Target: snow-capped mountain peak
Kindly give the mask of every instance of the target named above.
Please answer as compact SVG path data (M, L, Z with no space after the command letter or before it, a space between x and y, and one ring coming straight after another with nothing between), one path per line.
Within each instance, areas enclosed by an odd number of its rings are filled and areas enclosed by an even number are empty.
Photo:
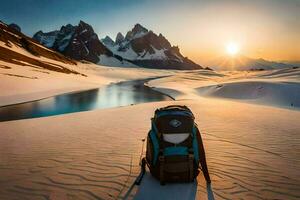
M80 35L86 34L84 35L88 36L92 36L94 35L98 37L91 26L88 24L80 20L80 21L77 28L77 33Z
M83 21L80 21L78 25L74 26L70 24L62 26L60 30L52 31L47 33L43 33L42 31L37 32L33 37L37 41L47 47L51 48L60 52L68 56L77 60L85 60L90 61L95 63L99 62L99 56L103 54L108 56L112 56L111 51L106 48L99 40L97 35L91 26Z
M148 33L148 29L144 28L142 25L138 24L136 24L132 30L127 32L126 37L125 35L125 40L127 40L127 41L141 37Z
M115 42L108 36L107 36L103 39L101 39L101 41L104 45L109 46L114 46L115 44Z
M118 66L133 65L152 68L171 69L201 69L202 67L182 55L177 47L172 46L168 40L161 34L158 35L152 31L144 27L140 24L135 24L133 28L129 31L127 33L125 37L120 33L117 34L115 42L108 35L100 41L97 35L94 31L93 27L81 20L79 24L74 26L70 24L61 27L61 29L45 33L40 31L35 34L33 38L45 46L53 49L71 58L78 60L86 60L94 63L107 65L119 63Z
M123 60L121 56L115 56L103 43L107 45L114 46L114 41L108 36L101 41L99 39L92 26L81 20L77 25L74 26L70 24L62 26L60 30L53 31L46 33L44 33L41 31L38 32L32 37L37 41L43 45L53 49L71 58L78 60L84 60L92 62L98 64L112 66L136 66L133 64Z
M115 42L115 44L119 45L123 42L125 38L122 34L123 33L119 32L116 37Z
M114 54L132 62L135 64L145 67L156 68L187 69L201 69L201 67L195 63L181 55L178 47L173 47L167 39L161 34L157 35L152 31L147 29L140 24L136 24L130 31L128 31L125 37L125 39L121 33L118 33L114 45L111 45L111 42L104 38L102 41Z

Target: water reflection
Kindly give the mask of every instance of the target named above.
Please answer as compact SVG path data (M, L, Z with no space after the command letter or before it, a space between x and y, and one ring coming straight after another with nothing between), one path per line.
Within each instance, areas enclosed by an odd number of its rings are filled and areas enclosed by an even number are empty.
M143 85L144 81L140 80L138 81L131 81L108 85L108 86L97 89L61 95L40 100L21 104L3 107L0 108L0 121L5 121L21 119L32 118L55 115L98 109L117 107L146 102L172 100L171 98L148 87Z

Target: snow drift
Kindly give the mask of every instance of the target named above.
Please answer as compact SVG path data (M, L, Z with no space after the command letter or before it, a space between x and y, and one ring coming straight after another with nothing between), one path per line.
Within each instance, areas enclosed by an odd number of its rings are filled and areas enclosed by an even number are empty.
M246 81L244 82L236 82L220 84L211 86L201 87L197 89L199 94L203 96L217 97L235 99L264 104L274 105L286 107L295 107L300 108L300 83L294 82L277 82L255 81Z

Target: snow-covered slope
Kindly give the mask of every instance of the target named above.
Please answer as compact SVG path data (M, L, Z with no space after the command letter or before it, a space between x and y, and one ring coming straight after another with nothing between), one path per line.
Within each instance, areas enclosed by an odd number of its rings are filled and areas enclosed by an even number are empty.
M102 41L106 47L110 49L114 54L119 56L135 64L140 66L152 68L175 69L201 69L202 67L185 57L181 54L178 47L172 46L168 40L161 34L157 35L152 31L145 28L141 24L136 24L132 30L128 31L125 37L120 33L117 34L115 41L107 36Z
M113 57L105 55L100 55L99 57L100 61L96 64L107 66L118 67L139 67L130 62L122 59L118 59L115 57Z
M193 199L202 200L230 200L234 199L245 200L270 199L299 200L300 193L299 189L300 183L299 168L300 164L299 153L300 137L299 132L300 126L299 122L300 112L277 108L253 105L219 99L212 99L204 98L199 101L185 100L174 102L155 102L118 108L75 113L60 116L11 121L0 123L0 140L1 174L0 191L1 199L55 199L67 199L74 196L77 200L96 199L127 199L188 200ZM146 137L150 124L150 119L157 108L177 103L188 106L192 109L201 132L207 157L207 161L213 185L207 185L201 172L194 184L167 184L163 187L147 173L139 187L134 188L132 194L126 198L125 194L133 183L139 170L138 166L142 144L141 139Z
M242 82L234 82L204 87L198 88L199 94L205 96L223 98L239 100L251 103L265 104L275 106L293 108L300 108L300 84L297 82L281 82L259 81L244 81Z
M150 81L147 85L155 88L154 89L167 94L178 100L187 99L198 99L204 97L223 98L221 99L233 100L246 103L258 104L291 109L300 109L300 68L283 68L285 69L260 71L241 71L217 73L214 71L208 72L204 70L178 73L174 76L164 78Z
M19 30L21 30L17 25L13 26L9 26L2 22L0 22L0 61L17 65L22 66L29 66L36 69L45 69L58 72L71 74L80 74L80 73L70 68L66 67L66 64L70 66L78 65L76 62L66 57L55 51L49 49L35 42L35 41L21 33Z

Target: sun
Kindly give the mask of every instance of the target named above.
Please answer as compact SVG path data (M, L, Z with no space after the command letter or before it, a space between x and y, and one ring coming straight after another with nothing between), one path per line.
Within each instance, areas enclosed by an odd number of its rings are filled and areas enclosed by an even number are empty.
M226 50L227 54L231 55L232 56L236 56L234 55L238 54L240 49L238 44L235 42L231 42L226 45Z

